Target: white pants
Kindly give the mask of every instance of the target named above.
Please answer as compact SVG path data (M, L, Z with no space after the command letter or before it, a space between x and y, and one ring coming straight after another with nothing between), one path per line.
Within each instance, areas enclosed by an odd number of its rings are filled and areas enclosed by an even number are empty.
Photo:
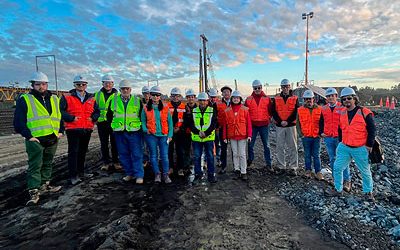
M277 159L279 168L284 169L288 168L289 169L298 169L298 155L297 138L297 134L296 125L291 127L276 127L276 136L277 134L276 143ZM288 156L288 166L286 166L285 155L285 144L288 148L287 150Z
M246 158L246 148L247 140L245 139L241 140L230 140L232 150L233 158L234 170L241 170L239 171L243 174L246 174L247 165Z

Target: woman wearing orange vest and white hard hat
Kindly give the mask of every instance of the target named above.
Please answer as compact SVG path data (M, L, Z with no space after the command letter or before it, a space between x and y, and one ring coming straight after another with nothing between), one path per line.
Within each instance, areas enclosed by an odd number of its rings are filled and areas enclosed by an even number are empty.
M169 175L168 143L172 140L173 134L173 125L171 116L168 108L161 100L161 89L157 86L153 86L150 90L151 99L148 102L143 109L141 117L143 133L145 134L145 139L150 152L150 160L155 176L155 183L161 183L161 175L158 162L159 157L161 158L163 179L166 184L171 183ZM157 154L159 150L160 155Z
M68 94L64 95L61 99L60 106L62 117L65 122L65 126L68 143L68 164L71 184L75 185L80 182L82 177L91 177L91 174L84 174L85 158L92 131L93 133L94 124L100 116L100 111L93 94L86 92L88 81L82 75L77 75L73 81L75 89L70 90Z
M304 102L303 106L298 108L298 120L299 134L303 142L306 174L306 177L311 177L311 166L313 161L314 170L316 175L314 176L319 180L323 180L324 178L321 172L320 149L319 124L322 111L321 107L314 103L314 93L310 90L306 90L303 95Z
M225 144L229 138L231 145L233 157L234 169L240 179L247 180L247 172L246 151L246 147L247 141L251 141L252 131L252 126L248 108L242 105L242 97L239 91L235 90L232 94L231 99L231 104L225 111L225 122L223 132L223 137Z

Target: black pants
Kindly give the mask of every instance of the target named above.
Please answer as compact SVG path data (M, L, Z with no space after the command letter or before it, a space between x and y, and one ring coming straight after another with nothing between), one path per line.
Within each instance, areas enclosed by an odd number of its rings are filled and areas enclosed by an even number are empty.
M116 145L115 139L111 125L109 122L105 121L106 122L101 122L97 123L98 131L99 136L101 145L102 160L104 164L114 163L118 163L119 162L118 157L118 153ZM112 158L110 158L109 149L109 140L111 143L111 152Z
M68 143L68 164L70 176L71 178L75 178L79 175L83 175L84 171L85 161L85 157L87 152L92 130L80 129L72 129L66 131Z
M174 134L172 140L169 144L168 154L170 166L171 167L173 168L175 175L179 169L183 169L184 167L184 155L185 137L185 133L181 131L178 131L180 132ZM177 160L176 164L174 164L174 151L176 151Z
M220 154L221 168L225 169L227 165L227 146L228 144L224 142L223 137L223 127L220 127L219 130L219 138L218 138L220 142Z
M184 169L189 169L191 164L192 166L193 164L193 158L192 147L192 143L191 134L189 133L185 133L184 138Z

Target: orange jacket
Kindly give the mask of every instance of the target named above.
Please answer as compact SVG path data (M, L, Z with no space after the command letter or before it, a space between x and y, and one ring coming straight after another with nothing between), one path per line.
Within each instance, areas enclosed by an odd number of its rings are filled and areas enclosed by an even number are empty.
M178 116L178 120L176 124L173 125L175 126L173 127L178 128L182 127L184 119L183 120L185 111L186 113L185 105L184 103L180 103L180 104L177 108ZM171 115L172 118L175 108L170 101L168 104L168 108Z
M144 108L146 115L147 122L146 125L148 130L150 134L155 134L156 132L156 121L154 111L154 109L151 109L149 112L146 105ZM168 114L169 110L168 108L164 106L164 107L160 112L161 133L164 135L168 135Z
M252 131L251 130L251 122L249 118L249 110L246 106L241 105L237 111L236 113L231 106L229 107L224 111L226 123L226 137L224 132L224 136L228 139L241 140L251 136Z
M293 112L295 109L298 97L296 96L290 96L285 103L284 99L280 96L276 96L275 99L275 103L276 111L281 119L282 121L286 121Z
M251 121L270 121L271 116L269 111L270 99L268 96L262 96L258 105L257 104L253 96L249 96L246 100L246 105L249 109L249 113L250 115Z
M83 103L82 103L80 99L70 94L65 94L64 96L67 103L67 113L73 116L78 117L79 117L78 120L70 122L65 122L65 128L66 130L71 129L93 129L94 127L94 123L91 119L91 116L94 110L95 100L93 97L91 97Z
M320 106L316 106L316 107L312 109L312 112L310 112L310 109L303 106L298 108L298 115L300 123L301 131L303 133L304 137L310 137L315 138L319 136L319 123L322 111L322 109Z
M224 113L226 108L227 108L227 104L224 102L220 100L218 100L216 104L217 104L217 118L218 126L220 127L224 126L225 122L225 117Z
M345 145L353 147L360 147L366 145L368 134L366 127L365 117L371 113L370 109L364 108L358 110L349 124L348 120L347 109L342 109L340 117L339 124L342 131L342 141Z
M338 129L339 123L340 113L343 108L343 107L340 102L337 102L335 107L332 111L331 109L329 105L329 104L323 106L322 109L322 113L324 121L324 129L323 133L328 137L337 137L338 135Z

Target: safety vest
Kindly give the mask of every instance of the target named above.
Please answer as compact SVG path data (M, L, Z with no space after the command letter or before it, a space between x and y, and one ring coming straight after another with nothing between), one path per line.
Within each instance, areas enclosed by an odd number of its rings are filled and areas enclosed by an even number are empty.
M113 131L127 131L131 132L140 130L141 126L140 116L139 111L140 113L140 104L141 100L135 96L131 96L127 104L126 109L122 100L120 92L116 95L114 94L109 98L110 100L109 104L113 113L113 118L111 124Z
M65 122L65 128L66 130L73 129L93 129L94 127L94 122L90 120L91 116L94 110L95 101L93 97L88 98L84 103L82 103L80 98L72 95L68 93L69 94L64 94L67 104L67 110L65 111L71 115L79 118L78 120L70 122Z
M208 105L204 113L202 113L199 107L196 107L193 111L194 126L200 131L205 131L210 127L213 117L213 108L209 106ZM213 130L211 134L205 138L201 138L198 134L191 132L191 135L192 141L199 142L215 141L215 130Z
M365 117L373 112L366 108L359 108L350 123L350 125L348 119L348 114L347 109L343 109L341 112L339 124L342 131L342 141L345 145L353 147L360 147L366 145L368 134L366 127Z
M239 109L238 112L234 112L232 108L233 107L228 107L225 111L226 120L227 138L228 139L230 139L236 137L242 137L247 138L247 116L249 112L248 108L242 105Z
M156 121L154 111L154 109L148 110L146 105L144 108L146 114L146 118L147 122L146 125L148 130L150 134L155 134L156 132ZM160 120L161 128L161 133L164 135L168 135L168 117L169 109L164 105L162 110L160 110L160 116L161 122Z
M39 137L48 135L53 134L58 135L60 127L61 115L59 104L60 102L59 98L55 95L51 95L50 101L52 109L51 115L47 110L33 95L29 94L25 94L21 96L24 98L27 105L27 126L31 133L33 137Z
M322 110L320 106L316 106L318 107L312 109L312 112L310 112L310 109L303 106L298 108L298 114L301 127L301 131L305 137L310 137L314 138L318 137L319 133L319 123Z
M95 99L100 111L100 115L98 119L98 122L102 122L106 120L107 107L109 106L108 104L108 100L110 100L111 94L107 100L105 100L105 96L103 92L103 91L99 90L101 91L96 92L95 95Z
M225 123L225 114L224 114L226 107L227 109L227 104L224 102L220 100L218 100L217 103L217 118L218 124L219 126L223 126Z
M262 96L260 100L258 106L253 96L249 96L246 100L246 105L249 109L249 112L251 121L269 121L270 119L270 114L268 108L268 107L270 103L270 98L265 96Z
M276 111L281 119L282 121L286 121L293 112L295 109L298 97L296 96L292 96L288 97L285 104L284 98L280 96L276 96L275 99L275 103Z
M184 114L186 112L185 105L184 103L179 103L181 104L177 107L178 119L177 123L173 126L176 128L180 128L183 124L183 120ZM175 109L175 107L171 104L173 103L168 103L168 107L171 115L172 117Z
M337 102L336 105L332 111L329 105L329 104L323 106L322 109L322 113L324 120L324 134L328 137L337 137L338 135L339 118L340 118L341 111L343 107L340 102Z

